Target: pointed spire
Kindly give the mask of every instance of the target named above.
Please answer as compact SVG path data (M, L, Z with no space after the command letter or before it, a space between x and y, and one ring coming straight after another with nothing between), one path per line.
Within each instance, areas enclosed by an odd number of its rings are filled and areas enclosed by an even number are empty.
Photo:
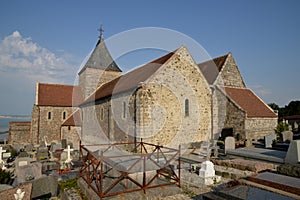
M80 74L87 68L95 68L104 70L109 71L113 71L122 72L113 59L106 46L103 37L103 32L104 32L102 24L100 24L100 28L98 30L100 34L99 34L98 38L99 38L95 48L91 54L85 65L81 70L79 73Z

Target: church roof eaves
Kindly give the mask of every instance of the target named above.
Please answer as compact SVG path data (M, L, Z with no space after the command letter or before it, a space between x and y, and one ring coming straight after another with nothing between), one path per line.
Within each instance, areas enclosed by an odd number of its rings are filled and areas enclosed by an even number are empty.
M171 52L167 54L148 63L125 74L105 84L100 87L81 104L81 106L85 105L90 103L110 96L113 95L133 89L139 86L140 83L144 82L162 66L174 53L175 52Z

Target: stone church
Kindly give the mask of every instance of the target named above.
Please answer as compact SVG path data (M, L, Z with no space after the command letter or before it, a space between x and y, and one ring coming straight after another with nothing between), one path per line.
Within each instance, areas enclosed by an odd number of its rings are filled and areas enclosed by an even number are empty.
M277 114L270 108L252 91L246 87L237 65L231 53L199 64L196 63L186 47L182 46L175 50L142 66L123 74L120 68L112 58L101 34L95 48L84 66L79 73L79 82L77 86L37 83L36 92L36 99L32 112L32 119L29 129L16 128L17 125L11 124L12 129L9 134L9 143L26 143L39 144L43 141L49 142L58 142L62 139L66 139L77 148L80 140L85 144L98 144L110 142L134 142L142 139L147 142L171 146L205 140L222 138L231 135L239 139L255 140L273 132L277 124Z

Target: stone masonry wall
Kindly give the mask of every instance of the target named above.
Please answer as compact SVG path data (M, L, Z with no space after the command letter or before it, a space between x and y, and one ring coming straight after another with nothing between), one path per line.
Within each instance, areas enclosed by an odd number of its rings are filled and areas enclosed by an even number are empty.
M37 136L39 138L35 140L39 143L46 140L47 143L51 143L53 141L59 142L61 140L60 136L61 130L61 123L71 115L73 111L73 107L59 107L43 106L39 106L39 123L38 128L39 132ZM48 120L49 112L51 113L51 118L49 119ZM64 120L63 115L64 111L66 114L65 113L65 118Z
M120 76L121 74L121 72L111 71L105 71L100 69L92 68L87 68L80 74L79 79L79 86L81 86L83 93L84 99L85 99L93 93L99 86L112 80Z
M277 124L277 118L247 118L246 121L245 126L246 136L247 138L251 138L253 140L263 139L264 137L264 136L274 133L274 129L276 128Z
M31 144L37 144L39 143L38 139L39 135L38 136L39 128L39 107L35 105L34 104L32 111L31 128L30 138L31 140Z
M31 143L30 135L31 123L32 122L10 122L9 125L9 139L8 143L11 144L27 144Z
M182 48L174 57L169 60L165 67L161 67L155 75L139 87L126 92L98 102L97 105L82 106L83 120L82 132L83 136L83 143L89 143L93 142L94 144L107 143L108 140L113 141L133 142L135 135L138 141L142 138L148 142L170 146L178 148L178 145L196 141L201 141L207 139L210 135L211 115L210 92L209 87L201 73L186 49ZM188 116L185 115L186 98L189 101ZM134 124L134 107L136 101L136 128Z
M81 131L81 127L73 126L62 126L61 129L61 139L67 139L68 144L69 143L71 142L73 144L73 148L77 150L79 149L80 137Z
M240 134L242 139L246 137L245 132L245 125L246 113L238 107L225 96L224 92L221 91L221 89L216 87L213 98L213 126L214 136L216 140L219 136L221 136L222 129L225 129L232 128L234 136L236 136L236 134Z
M211 103L209 86L204 77L195 64L194 61L185 47L181 47L158 71L154 74L150 80L146 81L139 93L139 114L138 118L139 128L139 135L143 136L148 142L156 144L158 143L164 145L177 148L179 144L187 144L191 142L207 140L210 136L211 118ZM188 115L186 115L186 99L188 102Z
M225 63L223 67L220 72L221 76L219 75L216 81L217 86L218 85L222 85L230 87L244 88L246 87L242 77L235 61L231 53L230 52Z

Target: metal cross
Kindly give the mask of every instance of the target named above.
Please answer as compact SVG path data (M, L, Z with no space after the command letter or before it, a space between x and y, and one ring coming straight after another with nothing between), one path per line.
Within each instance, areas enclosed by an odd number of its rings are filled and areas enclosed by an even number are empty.
M100 24L100 28L98 30L100 33L99 37L102 37L104 30L103 31L103 26L104 25Z

